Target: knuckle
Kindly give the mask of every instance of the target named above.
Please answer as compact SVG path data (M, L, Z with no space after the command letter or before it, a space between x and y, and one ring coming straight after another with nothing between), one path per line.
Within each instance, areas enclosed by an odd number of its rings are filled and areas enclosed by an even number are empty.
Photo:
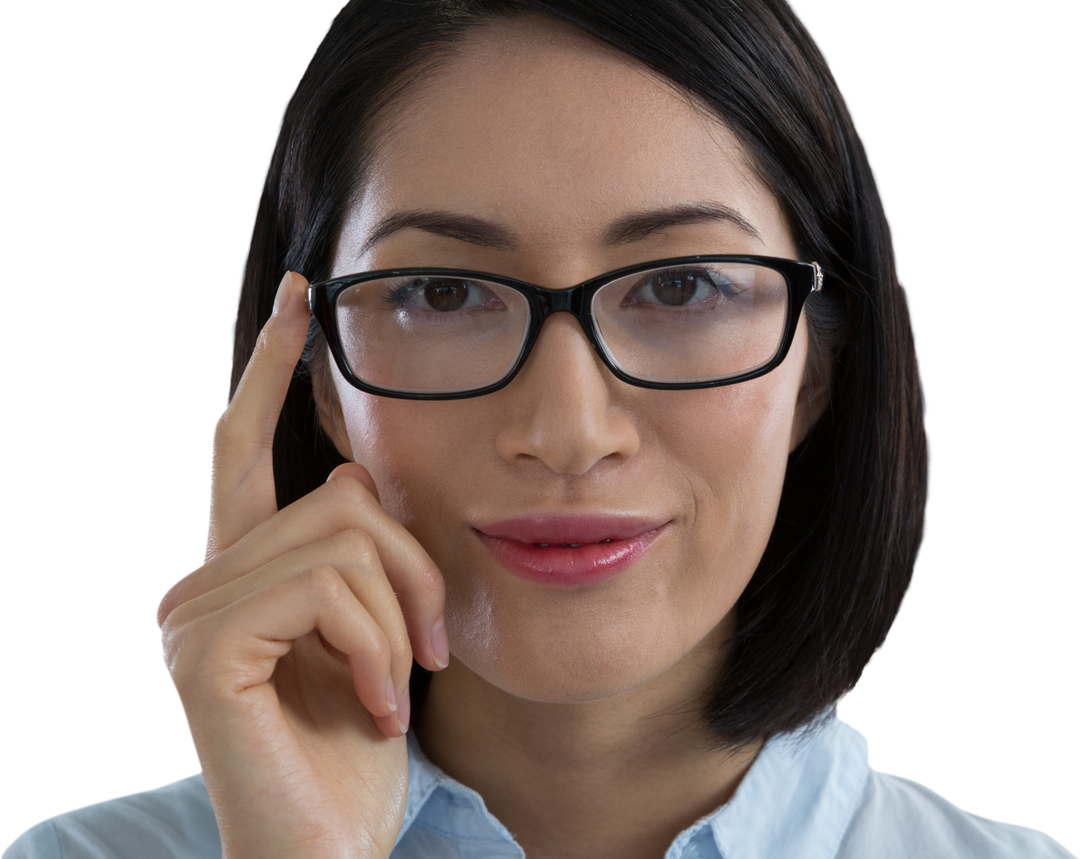
M162 630L164 660L178 688L192 685L194 678L202 673L201 667L205 661L206 654L211 644L204 635L200 635L199 621L185 622L174 613L167 621Z
M366 647L368 660L376 664L388 669L392 661L393 652L389 642L384 634L380 633L378 629L373 629L368 637L369 640Z
M191 587L195 573L185 577L173 585L162 598L157 608L157 622L160 629L164 630L166 624L181 607L192 598Z
M330 503L343 509L350 510L367 505L371 500L371 496L367 489L360 481L353 477L345 475L340 475L327 482L323 488L328 495Z
M225 404L217 414L216 414L211 422L210 429L210 440L212 445L217 434L220 430L221 422L225 420L225 416L229 411L229 406Z
M237 418L231 404L219 411L210 427L210 444L215 449L227 449L237 443L237 434L239 430L237 426Z
M318 602L331 603L338 601L344 596L347 589L344 582L336 569L328 565L318 565L308 570L304 575L307 589Z
M279 317L271 316L261 330L257 338L251 361L264 361L269 358L271 364L284 366L287 362L283 355L282 347L285 339L285 333L278 323Z
M237 434L230 419L231 406L220 416L215 426L213 444L215 468L235 454L241 446L242 440Z
M417 576L416 587L424 599L441 602L444 598L445 588L444 581L440 571L432 564L425 564L418 572Z
M281 325L275 324L281 317L275 317L271 315L259 330L259 334L255 341L255 347L260 350L273 350L274 340L279 339L278 335Z
M224 443L229 439L231 431L229 417L231 411L227 408L219 417L215 425L214 434L215 445Z
M395 624L393 630L389 632L389 646L394 661L401 665L411 665L413 653L408 633L403 620L400 624Z
M182 635L179 630L168 629L163 635L163 654L165 663L178 686L189 675L188 664L190 660L185 658L186 652Z
M274 317L270 316L259 331L251 356L248 362L248 366L255 362L265 354L267 350L272 348L274 327L273 323Z
M174 658L177 654L180 647L180 636L179 631L182 624L171 615L161 624L161 631L162 645L167 665L172 667Z
M181 600L176 592L180 584L174 586L167 592L161 600L158 606L156 616L157 624L164 634L169 618L180 604Z
M378 552L373 539L367 532L359 529L345 529L334 534L331 541L335 549L342 554L347 562L368 569L378 563Z

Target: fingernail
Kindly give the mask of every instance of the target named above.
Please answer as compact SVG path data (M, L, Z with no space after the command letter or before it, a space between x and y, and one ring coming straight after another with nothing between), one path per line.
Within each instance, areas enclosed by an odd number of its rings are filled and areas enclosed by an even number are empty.
M432 644L433 658L440 669L448 667L449 662L449 652L448 637L445 625L444 620L441 616L433 627L431 636Z
M392 677L387 679L386 692L386 697L388 706L391 712L396 712L398 708L397 696Z
M275 296L273 308L273 315L276 315L287 307L291 296L291 291L289 287L291 284L291 272L286 272L280 283Z
M403 734L407 732L409 725L411 710L411 705L409 691L407 690L399 702L396 710L399 727Z

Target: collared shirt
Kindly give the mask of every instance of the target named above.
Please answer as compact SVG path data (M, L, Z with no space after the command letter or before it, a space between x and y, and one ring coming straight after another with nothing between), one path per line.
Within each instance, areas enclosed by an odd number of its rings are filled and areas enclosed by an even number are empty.
M728 802L678 835L663 859L932 859L1075 859L1051 839L1033 830L989 821L961 811L927 789L906 780L877 773L869 769L865 741L856 731L834 718L812 732L779 735L767 743ZM160 789L107 802L59 816L30 829L3 854L3 859L206 859L222 855L217 826L202 778L197 776ZM411 734L409 741L409 792L403 826L390 859L521 859L525 854L510 832L487 809L481 796L443 773L428 760Z

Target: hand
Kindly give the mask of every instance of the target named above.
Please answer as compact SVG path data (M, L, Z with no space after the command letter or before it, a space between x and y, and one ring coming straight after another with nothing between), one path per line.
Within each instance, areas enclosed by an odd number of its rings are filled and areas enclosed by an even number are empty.
M221 833L224 857L388 857L402 823L407 795L407 759L404 735L409 719L408 681L413 657L424 667L437 671L450 660L442 617L444 596L441 573L410 533L381 507L371 475L359 464L340 465L322 487L279 512L276 507L271 448L277 421L308 328L304 278L292 272L281 281L273 314L263 330L236 393L215 433L211 525L206 564L170 589L159 610L166 659L187 714Z

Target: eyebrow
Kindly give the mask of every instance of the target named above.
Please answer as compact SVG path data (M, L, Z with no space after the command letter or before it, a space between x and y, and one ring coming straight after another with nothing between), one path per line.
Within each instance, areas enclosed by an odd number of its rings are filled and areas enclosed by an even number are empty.
M380 220L357 256L363 256L377 243L391 234L404 229L413 228L495 250L512 251L520 247L515 233L505 226L476 217L439 210L410 210L392 213ZM668 227L714 221L731 223L760 242L761 236L754 226L733 208L714 202L696 202L624 215L609 225L602 235L602 244L609 246L630 244Z

